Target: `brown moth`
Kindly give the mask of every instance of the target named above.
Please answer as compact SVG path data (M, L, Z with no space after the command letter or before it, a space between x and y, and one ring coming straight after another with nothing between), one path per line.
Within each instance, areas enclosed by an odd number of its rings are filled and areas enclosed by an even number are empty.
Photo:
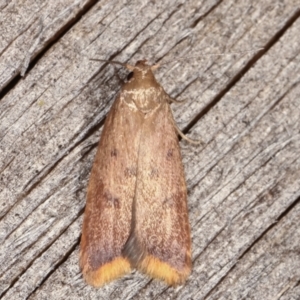
M191 272L191 244L187 205L187 192L176 127L169 104L171 99L157 82L152 72L158 66L148 66L145 61L138 61L135 66L125 65L133 74L132 78L124 84L109 113L106 120L91 173L87 193L87 197L81 241L80 262L84 278L89 284L98 287L123 275L135 268L147 274L151 277L163 280L170 285L182 284Z

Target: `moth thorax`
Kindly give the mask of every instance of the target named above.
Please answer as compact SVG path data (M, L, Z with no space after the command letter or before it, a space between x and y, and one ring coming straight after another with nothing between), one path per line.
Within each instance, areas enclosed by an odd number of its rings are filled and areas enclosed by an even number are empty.
M150 87L151 88L137 89L134 91L132 91L132 100L137 108L139 110L145 113L149 112L160 106L163 100L162 90L156 88Z

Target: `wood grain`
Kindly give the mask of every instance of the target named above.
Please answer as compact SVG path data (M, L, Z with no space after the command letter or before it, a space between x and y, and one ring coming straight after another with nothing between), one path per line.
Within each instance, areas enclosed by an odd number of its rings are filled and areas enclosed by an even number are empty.
M297 0L237 1L73 1L13 1L0 3L0 99L0 299L273 299L300 299L300 293L300 179L300 117L300 4ZM139 59L146 58L153 62L158 61L162 64L155 77L173 98L187 101L181 105L172 105L177 124L191 138L201 138L205 145L197 146L180 141L187 180L189 213L192 233L193 271L186 285L169 289L162 283L135 272L100 289L95 289L85 284L79 268L79 243L87 183L104 119L120 86L115 69L89 58L112 59L133 64ZM25 77L19 76L26 69Z

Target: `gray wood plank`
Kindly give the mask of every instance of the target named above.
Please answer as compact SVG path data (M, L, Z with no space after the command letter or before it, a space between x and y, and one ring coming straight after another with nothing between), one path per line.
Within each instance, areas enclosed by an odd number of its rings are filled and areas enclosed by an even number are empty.
M81 14L88 10L95 1L80 0L76 1L72 0L48 1L34 1L30 0L22 1L15 0L13 1L7 1L0 4L0 24L1 28L0 39L0 92L20 74L23 76L28 68L30 63L39 54L46 49L51 42L65 30L73 24L74 20L79 18Z

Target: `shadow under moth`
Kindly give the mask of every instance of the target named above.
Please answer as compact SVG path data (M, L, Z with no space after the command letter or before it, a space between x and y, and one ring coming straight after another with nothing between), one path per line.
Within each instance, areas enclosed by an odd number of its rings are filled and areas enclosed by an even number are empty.
M156 80L152 72L158 65L150 66L144 61L138 61L135 66L121 64L134 73L132 78L124 84L107 117L91 172L87 193L87 200L83 224L80 252L80 263L85 280L93 286L98 287L120 277L135 268L153 278L161 279L169 285L183 284L191 271L191 243L187 204L187 192L178 138L177 130L169 104L172 100Z

